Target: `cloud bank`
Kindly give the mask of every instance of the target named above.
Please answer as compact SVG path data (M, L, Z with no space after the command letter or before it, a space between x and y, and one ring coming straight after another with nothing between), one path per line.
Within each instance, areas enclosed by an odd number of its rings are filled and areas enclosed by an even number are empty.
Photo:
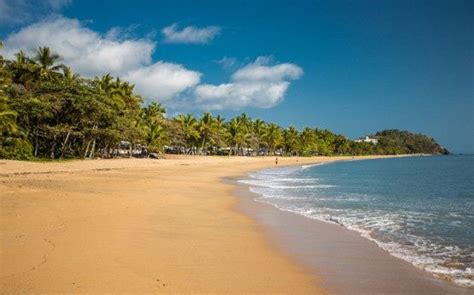
M165 42L170 43L176 43L199 44L205 44L209 42L213 39L220 34L221 29L216 26L211 26L200 28L192 26L188 26L179 31L178 24L173 24L165 28L161 31L165 37Z
M159 61L150 66L137 69L131 71L124 76L125 80L132 81L143 96L147 98L152 98L159 97L162 102L165 102L170 100L186 89L196 85L200 82L201 73L188 70L181 65Z
M60 17L50 19L33 24L22 29L18 32L9 36L5 41L8 56L21 49L26 50L33 50L41 46L47 46L62 56L65 62L69 64L73 69L87 76L93 76L106 72L110 72L116 75L121 75L132 69L151 62L151 55L155 47L154 43L149 40L126 40L120 41L116 39L104 37L97 33L83 26L78 20Z
M216 110L229 109L238 110L246 107L269 108L274 107L282 101L290 85L290 81L298 79L303 75L303 70L299 66L289 63L283 63L271 66L269 64L270 60L265 57L259 57L253 62L236 71L231 78L231 82L217 85L209 84L202 84L197 86L194 91L197 103L200 108L208 110Z
M100 76L109 73L115 76L122 76L136 85L136 89L148 99L158 99L162 101L169 100L175 95L199 83L201 74L187 69L180 65L158 61L152 64L152 55L156 46L154 41L146 39L121 38L116 27L104 35L95 32L86 27L78 20L61 17L55 17L28 26L15 33L9 35L5 41L6 56L11 57L20 50L30 51L42 46L47 46L62 56L64 63L70 65L73 70L89 77Z

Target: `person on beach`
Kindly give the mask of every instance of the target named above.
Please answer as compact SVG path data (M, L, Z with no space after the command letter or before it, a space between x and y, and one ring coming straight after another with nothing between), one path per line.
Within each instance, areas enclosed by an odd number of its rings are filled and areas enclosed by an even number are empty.
M278 157L276 157L275 162L276 165L278 165Z

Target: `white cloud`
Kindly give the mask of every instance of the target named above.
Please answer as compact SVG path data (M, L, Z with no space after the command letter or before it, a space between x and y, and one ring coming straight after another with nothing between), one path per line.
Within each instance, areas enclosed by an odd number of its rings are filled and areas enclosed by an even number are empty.
M121 76L136 84L136 90L148 99L156 99L169 100L175 95L199 83L201 74L197 72L188 70L180 65L159 61L152 64L152 55L156 45L154 41L147 39L130 39L127 29L113 28L106 34L100 34L86 27L79 20L60 17L55 17L28 26L8 36L5 41L5 55L11 57L20 50L30 51L42 46L48 46L55 52L62 56L64 63L70 66L75 71L89 77L100 76L109 73L115 76Z
M224 56L224 57L218 60L214 60L214 62L220 65L225 69L229 69L235 66L237 63L238 62L236 58L232 57L230 57Z
M105 37L83 26L78 20L61 17L56 17L30 25L7 37L5 41L5 48L7 52L7 56L11 56L20 49L30 51L41 46L47 46L62 56L64 62L71 66L74 70L88 76L100 75L109 72L115 75L121 75L132 69L151 63L151 55L155 47L154 41L148 40L136 40L132 39L120 40L116 38Z
M149 101L157 99L172 108L220 110L225 109L241 109L247 107L269 108L277 105L283 100L292 80L300 78L304 71L297 65L290 63L271 64L271 58L261 57L234 72L229 82L217 85L209 84L200 84L202 73L188 69L181 65L163 61L153 61L152 55L156 47L156 42L150 39L131 38L131 29L113 28L104 34L93 31L77 20L63 17L54 17L27 26L8 36L5 40L4 56L11 57L20 50L32 51L40 46L47 46L63 57L63 62L68 65L75 71L89 77L101 76L107 73L118 76L135 84L137 92L141 94ZM235 67L237 62L232 58L225 58L220 61L223 65Z
M257 81L253 82L245 82L231 83L216 85L203 84L198 86L195 91L196 97L196 101L201 108L209 110L215 110L230 109L237 110L246 107L270 108L281 102L288 88L290 83L286 81L278 82L264 82Z
M269 59L265 57L260 57L253 63L249 64L235 72L232 76L234 80L241 81L249 80L250 81L254 80L269 81L279 81L287 79L297 79L303 74L303 70L298 66L290 63L286 63L280 64L273 66L268 66Z
M163 62L159 62L147 67L143 67L129 72L124 78L129 81L135 84L141 94L150 99L158 98L161 102L165 102L171 99L183 91L198 84L200 80L201 73L188 70L181 65Z
M204 44L209 42L217 36L221 31L220 27L215 26L211 26L200 28L192 26L188 26L179 31L177 24L173 24L169 26L164 28L162 32L165 37L165 42L172 43L181 43L200 44Z
M29 0L0 0L0 24L13 25L23 23L27 21L30 21L35 18L42 15L60 11L64 7L72 3L72 0L45 0L41 1Z
M197 86L194 92L196 97L196 102L200 108L210 110L232 109L237 110L246 107L268 108L276 106L283 100L291 80L297 79L303 75L303 71L299 66L289 63L283 63L272 66L268 65L269 61L267 58L257 58L256 62L251 63L236 71L232 76L232 82L218 85L204 84Z

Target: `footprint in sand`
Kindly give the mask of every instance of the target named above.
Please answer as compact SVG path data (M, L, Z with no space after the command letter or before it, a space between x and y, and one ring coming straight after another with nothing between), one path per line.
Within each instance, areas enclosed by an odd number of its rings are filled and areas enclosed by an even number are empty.
M162 282L161 283L159 279L156 279L156 281L158 285L158 287L162 288L160 287L165 287L168 285Z

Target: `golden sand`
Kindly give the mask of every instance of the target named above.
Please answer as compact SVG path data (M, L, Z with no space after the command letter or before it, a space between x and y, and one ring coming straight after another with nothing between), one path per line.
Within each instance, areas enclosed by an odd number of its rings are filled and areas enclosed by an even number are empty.
M0 293L136 293L225 294L273 293L310 294L324 293L318 284L318 279L270 245L253 220L234 210L236 199L232 194L232 185L220 181L222 177L242 175L249 171L276 165L274 158L213 157L171 156L163 160L128 159L77 161L58 163L23 162L0 160ZM339 160L344 157L280 158L278 166Z

